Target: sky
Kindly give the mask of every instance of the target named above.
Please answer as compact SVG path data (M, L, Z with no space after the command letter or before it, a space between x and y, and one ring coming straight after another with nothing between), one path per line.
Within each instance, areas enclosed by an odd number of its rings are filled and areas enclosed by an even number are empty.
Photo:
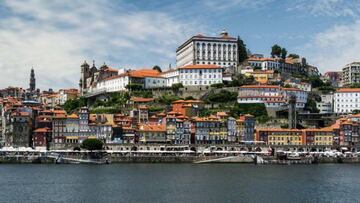
M78 87L80 75L80 65L86 60L90 65L94 59L97 67L105 63L114 68L144 68L159 65L165 70L170 64L175 67L176 48L187 39L199 33L210 36L217 36L224 28L234 37L240 36L252 53L259 53L269 56L272 45L277 44L287 49L289 53L295 53L307 58L308 63L317 66L321 72L340 70L345 64L355 61L360 61L360 0L354 0L185 0L181 1L159 0L129 0L125 1L89 0L27 0L0 0L0 88L11 86L28 87L31 67L35 69L37 86L43 90L50 88L56 89Z

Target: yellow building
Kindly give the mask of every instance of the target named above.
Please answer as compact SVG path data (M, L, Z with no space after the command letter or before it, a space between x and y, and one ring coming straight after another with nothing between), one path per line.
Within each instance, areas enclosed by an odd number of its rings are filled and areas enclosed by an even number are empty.
M303 145L304 143L304 135L302 130L294 129L266 129L262 130L258 130L257 135L257 137L258 141L263 139L265 135L267 139L267 141L265 137L265 140L270 145Z
M166 136L166 129L165 125L147 124L141 124L139 128L139 134L140 136L139 141L143 143L164 143L167 141Z
M247 72L246 71L245 76L250 77L248 76L253 76L255 80L256 81L262 84L267 84L269 80L274 78L274 71L272 70L255 70L253 71Z
M332 128L323 128L321 129L314 129L312 130L314 138L313 140L313 144L316 145L332 145L333 143L333 139L334 135L333 130Z

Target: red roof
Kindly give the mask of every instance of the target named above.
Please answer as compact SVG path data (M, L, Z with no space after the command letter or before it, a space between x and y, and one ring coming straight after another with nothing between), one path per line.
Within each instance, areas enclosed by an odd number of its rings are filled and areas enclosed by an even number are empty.
M336 91L337 92L360 92L360 88L341 88Z
M273 85L244 85L239 88L281 88L279 86Z
M132 97L130 100L134 102L150 102L154 101L154 98L150 98L136 97Z
M33 131L36 133L43 133L50 132L50 129L46 127L44 128L39 128Z

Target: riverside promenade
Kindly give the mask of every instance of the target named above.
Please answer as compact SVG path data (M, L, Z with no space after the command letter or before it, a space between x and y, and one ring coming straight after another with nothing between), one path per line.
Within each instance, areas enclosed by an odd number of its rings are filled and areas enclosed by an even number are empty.
M244 163L267 164L301 164L324 163L360 163L360 154L356 152L350 152L349 148L340 146L339 150L329 147L298 147L283 147L255 146L229 145L210 145L206 146L202 145L197 146L185 145L180 146L176 145L120 145L116 150L112 149L95 151L54 150L36 150L29 148L16 149L12 148L8 149L4 148L0 149L0 163L73 163L96 164L123 163L195 163L199 164L204 163Z

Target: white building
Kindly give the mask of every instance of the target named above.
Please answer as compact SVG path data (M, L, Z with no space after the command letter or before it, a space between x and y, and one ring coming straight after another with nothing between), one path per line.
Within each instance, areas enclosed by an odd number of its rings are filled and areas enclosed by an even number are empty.
M70 100L71 99L76 99L79 95L78 89L60 89L59 92L60 105L64 105L66 101Z
M281 93L281 89L280 86L272 85L245 85L240 87L238 95L238 103L242 103L246 104L251 103L264 103L266 108L275 108L277 109L282 107L285 108L286 104L286 102L283 97Z
M317 108L318 110L319 108L319 113L332 113L335 111L333 110L334 104L334 95L332 94L322 94L321 96L321 100L320 102L316 102Z
M296 95L296 108L303 109L307 100L308 93L304 91L297 88L281 88L280 86L270 85L245 85L240 87L238 97L238 103L264 103L266 108L284 109L287 108L287 102L291 95Z
M163 77L166 79L166 86L170 87L174 84L179 83L179 71L176 69L169 69L169 70L162 72L161 75Z
M189 65L178 68L179 74L179 82L183 84L183 86L205 86L213 84L222 83L223 80L222 75L222 67L215 65Z
M103 80L97 83L96 90L103 90L107 92L112 92L125 91L128 84L138 84L142 85L143 88L147 89L165 87L166 85L166 80L157 70L147 69L141 69L139 70L130 70L115 76L110 77Z
M334 94L334 112L337 113L350 113L354 110L359 110L360 108L360 88L339 88Z
M292 94L296 96L296 108L302 109L304 108L307 101L308 93L308 92L302 90L297 88L282 88L282 93L285 99L288 100Z
M354 83L360 83L360 62L352 62L354 63L347 64L342 70L342 84L345 85L350 85Z
M248 61L249 65L253 67L261 67L262 70L278 70L280 68L280 64L278 60L279 59L271 58L260 58L252 57L248 59Z
M201 65L209 64L218 65L222 67L231 67L229 66L237 67L238 62L237 43L237 39L229 36L227 32L223 31L219 37L209 37L201 35L200 34L192 37L177 48L176 53L176 59L177 67L182 67L188 65L203 64Z

